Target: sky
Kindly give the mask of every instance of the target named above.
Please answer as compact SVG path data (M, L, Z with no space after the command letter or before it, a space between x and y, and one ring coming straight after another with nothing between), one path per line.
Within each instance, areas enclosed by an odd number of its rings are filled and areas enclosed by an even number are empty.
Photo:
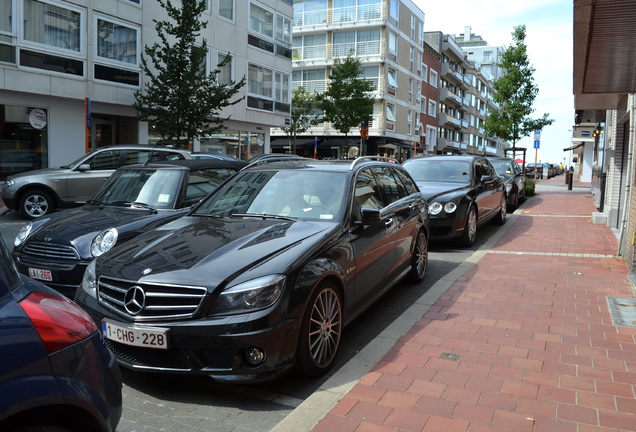
M534 151L534 134L519 141L516 146L527 148L526 162L535 162L535 156L538 162L561 163L570 164L570 151L564 153L563 148L571 146L571 139L574 120L574 102L572 77L573 61L573 2L568 0L539 0L527 1L505 0L483 0L478 2L467 0L456 0L452 2L423 0L412 0L425 14L424 31L440 31L458 38L466 26L471 27L471 32L482 37L490 45L508 47L513 43L512 34L516 26L525 25L528 58L535 71L533 77L539 91L533 106L535 110L531 117L540 118L546 112L554 122L541 131L538 151Z

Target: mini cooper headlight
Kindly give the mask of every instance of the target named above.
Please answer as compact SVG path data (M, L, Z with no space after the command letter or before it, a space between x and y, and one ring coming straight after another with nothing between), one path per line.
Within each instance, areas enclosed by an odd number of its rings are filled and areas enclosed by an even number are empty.
M31 231L33 226L32 222L28 222L25 226L22 227L16 236L14 240L14 247L16 247L22 244L26 240L29 235Z
M286 279L285 275L275 274L254 279L231 287L222 292L215 301L210 311L211 314L234 314L254 311L266 308L274 304L280 298L284 285Z
M96 274L95 272L96 262L94 259L87 267L85 271L81 285L81 287L87 294L93 298L97 298L96 290L97 286L96 281Z
M99 233L93 240L91 244L91 253L94 257L98 257L102 255L109 250L116 244L118 237L118 233L117 229L113 228L109 228Z

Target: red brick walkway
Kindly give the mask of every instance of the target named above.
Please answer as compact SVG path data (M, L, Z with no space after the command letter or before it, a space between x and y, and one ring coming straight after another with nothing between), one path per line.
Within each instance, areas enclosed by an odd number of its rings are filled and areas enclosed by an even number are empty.
M591 214L596 210L589 189L564 189L539 193L522 206L508 231L489 252L451 286L401 339L337 404L314 428L314 432L396 432L401 431L450 432L561 432L636 431L636 328L613 325L606 297L635 298L634 290L627 276L627 265L616 255L617 239L607 226L591 224Z

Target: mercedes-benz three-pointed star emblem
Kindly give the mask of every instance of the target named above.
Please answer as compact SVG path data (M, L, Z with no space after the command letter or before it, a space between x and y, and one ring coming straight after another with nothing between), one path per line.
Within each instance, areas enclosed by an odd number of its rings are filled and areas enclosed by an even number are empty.
M132 315L136 315L140 313L143 309L145 305L146 295L143 289L139 286L135 285L128 289L125 294L124 299L124 306L127 312Z

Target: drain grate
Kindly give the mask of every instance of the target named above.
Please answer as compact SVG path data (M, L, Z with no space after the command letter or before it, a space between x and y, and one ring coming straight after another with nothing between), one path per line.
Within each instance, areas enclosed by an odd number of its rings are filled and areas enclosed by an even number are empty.
M606 297L613 324L617 326L623 326L636 328L636 299L632 298L621 298L608 296Z

